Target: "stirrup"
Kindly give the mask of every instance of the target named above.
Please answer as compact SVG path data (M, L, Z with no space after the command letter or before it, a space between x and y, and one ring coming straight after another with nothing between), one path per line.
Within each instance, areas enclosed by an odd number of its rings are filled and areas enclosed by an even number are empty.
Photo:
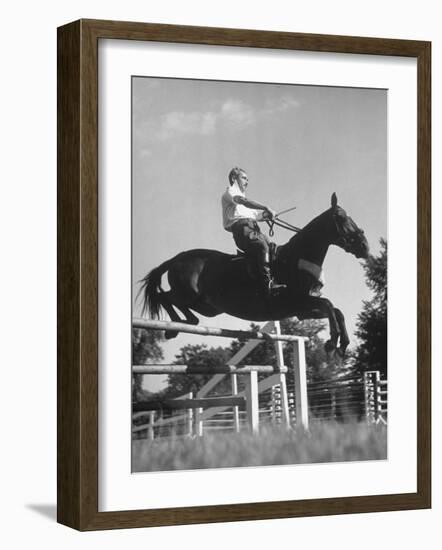
M276 293L279 291L287 288L287 285L274 282L272 279L269 283L269 293Z
M269 290L275 290L286 289L288 285L276 283L271 283L269 286Z

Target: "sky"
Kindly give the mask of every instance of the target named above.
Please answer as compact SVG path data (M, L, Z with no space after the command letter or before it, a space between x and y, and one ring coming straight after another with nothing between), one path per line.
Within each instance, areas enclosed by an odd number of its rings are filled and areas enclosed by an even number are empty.
M133 210L132 265L134 299L139 288L138 281L153 268L181 251L196 248L211 248L235 254L233 237L222 228L221 196L228 185L228 173L233 166L244 167L249 177L248 198L258 201L277 211L296 206L296 210L284 216L287 221L301 227L329 207L332 192L337 193L339 203L365 232L373 255L379 252L379 237L387 238L387 90L139 77L132 77ZM325 284L322 291L345 315L352 346L357 343L353 333L362 301L370 298L360 261L332 245L324 263ZM170 362L184 344L205 342L210 346L227 345L228 340L181 334L164 346L165 362ZM246 329L250 323L225 315L209 319L200 316L202 325ZM293 234L277 228L273 239L281 245ZM140 303L133 303L133 316L140 317Z

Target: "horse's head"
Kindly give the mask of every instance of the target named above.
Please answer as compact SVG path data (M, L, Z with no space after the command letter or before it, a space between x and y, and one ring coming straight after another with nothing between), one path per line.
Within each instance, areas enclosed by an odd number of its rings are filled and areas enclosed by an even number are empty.
M332 230L333 236L332 243L357 257L366 259L369 254L369 246L363 230L359 228L349 215L338 205L337 196L333 192L331 199Z

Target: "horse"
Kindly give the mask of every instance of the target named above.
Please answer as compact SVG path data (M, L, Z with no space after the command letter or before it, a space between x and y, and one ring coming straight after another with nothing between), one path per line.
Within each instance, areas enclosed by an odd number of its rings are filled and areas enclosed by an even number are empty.
M200 321L194 312L210 317L225 313L244 320L257 321L279 320L296 316L299 320L328 318L331 336L324 346L329 356L337 352L342 358L349 344L349 339L343 313L326 298L319 295L318 289L322 288L322 266L330 245L336 245L357 258L368 259L369 247L364 233L338 204L337 196L334 192L331 197L331 207L311 221L285 244L277 247L272 265L272 273L275 280L286 287L274 295L265 295L252 271L250 261L243 255L232 255L209 249L194 249L182 252L153 269L142 279L139 294L143 295L142 316L148 311L152 318L159 318L161 308L165 309L171 320L196 325ZM170 290L164 291L161 286L162 275L167 273ZM177 337L178 331L169 330L164 333L167 339ZM186 319L181 319L176 310L182 313Z

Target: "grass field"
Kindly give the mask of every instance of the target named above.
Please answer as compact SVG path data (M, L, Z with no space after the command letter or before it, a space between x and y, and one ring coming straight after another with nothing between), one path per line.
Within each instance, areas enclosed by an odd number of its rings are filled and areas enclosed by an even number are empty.
M375 460L387 459L387 428L381 425L324 423L312 423L309 433L299 430L285 430L278 427L262 427L259 436L246 432L237 433L229 432L208 433L199 438L180 438L150 441L141 439L132 442L132 472L184 470L207 468L293 464Z

